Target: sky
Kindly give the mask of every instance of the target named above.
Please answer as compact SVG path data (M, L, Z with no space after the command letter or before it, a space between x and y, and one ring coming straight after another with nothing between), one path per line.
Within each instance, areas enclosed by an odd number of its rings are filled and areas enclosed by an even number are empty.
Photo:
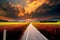
M23 6L25 5L25 1L27 0L1 0L4 2L10 2L14 4L19 4Z
M43 20L43 19L46 19L46 20L60 20L60 1L59 0L50 0L50 1L53 1L48 4L45 4L39 7L38 8L35 12L32 12L32 14L31 15L33 18L39 18ZM26 0L0 0L0 1L3 1L3 2L10 2L14 4L21 4L22 6L25 6L26 5ZM10 9L8 8L9 10L13 11L13 12L9 12L12 13L12 14L16 12L19 12L14 9ZM13 17L12 15L7 15L10 16L11 18L14 18L14 17L17 18L15 16ZM27 16L29 16L28 14ZM3 8L4 11L4 8ZM14 12L14 11L16 11ZM7 9L7 8L6 8ZM14 10L14 11L13 11Z

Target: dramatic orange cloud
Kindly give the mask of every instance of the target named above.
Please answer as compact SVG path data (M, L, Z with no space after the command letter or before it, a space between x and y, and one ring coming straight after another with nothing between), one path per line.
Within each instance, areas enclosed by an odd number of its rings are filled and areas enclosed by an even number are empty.
M49 1L47 0L26 0L26 4L24 8L25 10L25 11L24 13L21 9L21 7L19 8L18 6L18 8L20 12L18 15L19 16L24 16L24 14L29 14L30 16L31 12L34 12L37 8L41 6L45 3L49 3Z

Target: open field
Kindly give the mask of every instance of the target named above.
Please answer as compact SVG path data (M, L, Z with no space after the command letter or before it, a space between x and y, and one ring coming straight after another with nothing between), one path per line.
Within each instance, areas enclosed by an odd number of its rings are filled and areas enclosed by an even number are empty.
M60 23L58 22L56 23L33 23L34 26L44 35L49 39L52 40L60 40Z
M60 22L55 22L51 23L53 22L48 22L44 23L43 21L43 23L39 22L0 22L0 40L4 39L3 38L3 30L6 29L7 31L7 40L17 40L21 38L29 24L32 23L34 27L35 27L46 37L50 40L59 40L60 38L59 39L60 35ZM32 30L31 29L31 31L32 31Z

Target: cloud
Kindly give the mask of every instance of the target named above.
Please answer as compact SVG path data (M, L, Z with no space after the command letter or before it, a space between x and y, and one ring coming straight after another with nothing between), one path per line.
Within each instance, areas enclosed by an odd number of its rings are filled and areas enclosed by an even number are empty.
M39 1L39 6L38 3L36 3L36 1L33 0L32 2L28 4L26 8L29 9L29 10L24 9L25 7L24 8L19 6L19 7L13 4L10 4L8 2L0 2L0 8L1 10L4 11L5 14L4 16L9 17L9 18L18 19L20 20L20 18L25 19L25 17L31 16L32 18L39 18L43 20L43 19L46 19L46 20L50 18L51 19L51 18L55 18L56 17L58 18L60 16L60 11L59 10L60 10L60 1L59 0L49 0L43 3L43 2L41 6ZM31 14L28 14L23 12L27 12ZM24 16L22 18L21 15L23 15L24 14ZM36 4L38 5L38 7L36 6ZM34 7L36 7L36 9ZM20 15L19 17L18 15ZM36 4L33 3L36 3ZM32 5L34 5L32 6ZM23 10L25 10L23 11ZM19 14L19 13L21 13ZM37 1L38 2L38 1ZM20 4L19 4L20 5ZM58 10L59 9L59 10Z
M5 16L12 18L17 18L18 10L15 6L11 7L13 6L8 3L4 2L3 1L0 5L1 5L0 8L4 13L5 11L5 15L3 14Z
M60 8L60 5L59 0L55 0L57 1L53 0L55 1L49 3L47 4L43 4L42 6L38 7L38 9L34 12L32 13L34 14L31 14L33 18L40 18L41 19L42 17L42 21L44 17L47 21L50 17L50 19L53 18L58 17L56 18L60 17L60 10L59 12Z

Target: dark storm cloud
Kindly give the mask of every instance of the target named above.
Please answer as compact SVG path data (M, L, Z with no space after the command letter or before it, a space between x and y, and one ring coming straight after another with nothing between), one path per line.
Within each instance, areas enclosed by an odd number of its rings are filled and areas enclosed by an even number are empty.
M57 19L57 18L60 18L60 0L50 0L50 3L49 4L44 4L36 10L36 12L34 12L34 14L32 14L32 17L39 18L41 19L41 18L46 18L47 21L50 18L50 19L53 19L56 18ZM47 18L47 17L49 17ZM56 18L56 17L58 17Z
M26 0L0 0L0 1L5 2L9 2L15 4L19 4L23 6L25 6L26 2L25 4Z
M15 6L13 7L11 7L11 4L10 6L8 2L0 2L0 8L4 13L5 11L5 16L3 13L4 16L12 18L17 18L17 15L19 11L18 10ZM0 16L2 16L1 14Z

